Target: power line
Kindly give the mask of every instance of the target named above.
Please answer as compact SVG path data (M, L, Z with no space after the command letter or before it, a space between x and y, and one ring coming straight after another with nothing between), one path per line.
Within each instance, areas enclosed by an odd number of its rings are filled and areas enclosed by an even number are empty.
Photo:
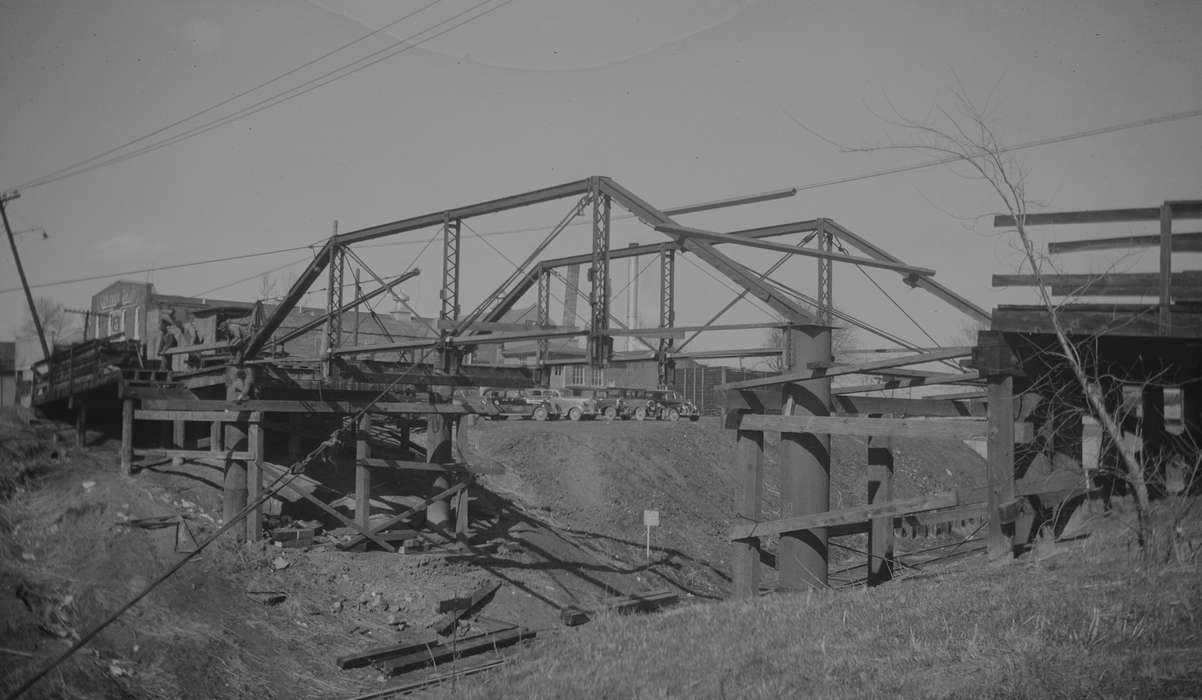
M26 183L21 189L30 189L119 163L183 141L291 100L414 48L485 16L515 1L503 0L498 4L417 41L410 42L418 37L487 5L491 0L483 0L468 8L386 47L293 87L240 109L229 115L206 122L175 135L152 143L129 152L100 160L54 176L47 176Z
M128 147L154 137L182 124L204 115L316 64L334 55L381 33L439 3L444 0L433 0L427 4L379 28L276 76L212 105L173 122L163 127L71 165L61 168L30 182L37 182L51 178L102 159Z
M1000 147L996 150L1000 154L1107 134L1130 129L1182 120L1202 116L1202 109L1195 109L1083 131L1031 141L1011 146ZM889 175L918 170L954 163L963 160L962 156L956 155L916 164L885 169L862 174L796 186L797 191L813 190L824 187L866 180Z

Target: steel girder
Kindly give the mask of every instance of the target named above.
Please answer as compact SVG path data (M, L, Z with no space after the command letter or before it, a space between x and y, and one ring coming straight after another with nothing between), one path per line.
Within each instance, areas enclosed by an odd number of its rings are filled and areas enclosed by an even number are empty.
M661 244L659 255L660 259L660 305L659 328L670 328L674 326L675 318L674 294L675 266L675 250L668 245ZM659 347L656 355L658 366L657 373L659 386L668 386L671 382L674 364L669 355L673 349L674 339L670 337L664 337L659 340Z
M447 216L443 223L443 275L442 279L440 320L456 320L459 315L460 241L461 223L459 219L451 219Z
M345 249L341 246L336 246L332 251L331 259L328 271L326 341L325 347L327 355L341 348L342 332L343 284L345 265Z
M831 311L833 307L833 261L828 258L819 258L817 262L818 266L817 293L818 304L817 311L817 316L819 323L830 326L832 318ZM827 253L833 253L833 234L823 226L818 236L819 249Z
M537 322L540 328L548 328L550 324L550 286L551 274L550 270L543 270L538 278L537 301ZM549 357L549 341L545 338L540 338L538 342L539 352L538 356L540 367Z
M591 367L606 367L612 352L612 339L606 332L609 326L610 256L611 196L601 191L601 178L594 178L592 192L592 256L589 276L591 284L590 305L590 328L587 342L589 359Z
M339 313L344 313L392 289L396 286L420 274L420 269L414 268L399 276L393 280L364 294L358 296L353 300L340 307ZM282 345L326 323L327 318L321 317L304 324L290 331L285 335L272 341L274 345ZM386 332L387 328L381 328Z
M760 299L788 320L800 323L814 323L813 317L806 308L791 299L781 295L762 281L749 269L716 250L712 244L693 238L683 237L680 242L681 246ZM621 205L653 229L665 226L676 227L680 226L664 213L608 178L600 178L602 191L617 199Z

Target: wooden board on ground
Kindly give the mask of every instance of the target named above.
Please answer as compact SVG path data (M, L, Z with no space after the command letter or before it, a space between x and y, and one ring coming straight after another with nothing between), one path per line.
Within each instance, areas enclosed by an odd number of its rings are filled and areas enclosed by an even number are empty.
M667 590L658 590L652 592L627 596L619 596L608 598L596 606L586 609L576 606L568 606L561 609L561 621L568 626L576 626L586 623L595 615L601 612L608 612L620 614L628 614L638 612L652 612L678 602L679 596L676 592Z
M519 627L490 633L442 644L431 645L418 651L403 655L391 660L375 662L374 666L386 675L395 675L437 664L510 646L535 637L535 632L526 628Z
M430 626L440 635L450 634L460 619L471 614L487 603L501 586L501 582L485 582L476 588L467 600L467 604L461 607L450 610L433 622Z

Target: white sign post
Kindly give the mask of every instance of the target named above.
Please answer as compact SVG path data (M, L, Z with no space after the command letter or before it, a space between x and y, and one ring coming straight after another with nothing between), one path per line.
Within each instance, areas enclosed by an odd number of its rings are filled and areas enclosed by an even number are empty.
M659 510L644 510L643 516L643 520L646 530L646 558L650 560L650 533L652 527L657 527L660 525Z

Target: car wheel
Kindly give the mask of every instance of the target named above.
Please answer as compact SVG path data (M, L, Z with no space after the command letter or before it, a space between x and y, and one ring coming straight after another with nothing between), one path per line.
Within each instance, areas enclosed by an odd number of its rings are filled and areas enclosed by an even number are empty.
M679 412L674 408L668 410L666 418L669 422L675 422L679 420L680 416Z
M646 409L643 407L639 407L634 410L633 419L636 421L641 421L645 420L646 416Z
M546 421L548 417L548 412L546 406L537 406L533 412L532 416L534 420L539 421Z
M579 407L573 407L568 411L568 416L569 420L574 421L579 421L583 415Z
M615 407L610 406L606 408L604 412L604 416L607 420L612 421L616 418L617 414Z
M694 422L700 421L699 420L700 416L699 414L695 414L691 416L690 415L690 420Z

